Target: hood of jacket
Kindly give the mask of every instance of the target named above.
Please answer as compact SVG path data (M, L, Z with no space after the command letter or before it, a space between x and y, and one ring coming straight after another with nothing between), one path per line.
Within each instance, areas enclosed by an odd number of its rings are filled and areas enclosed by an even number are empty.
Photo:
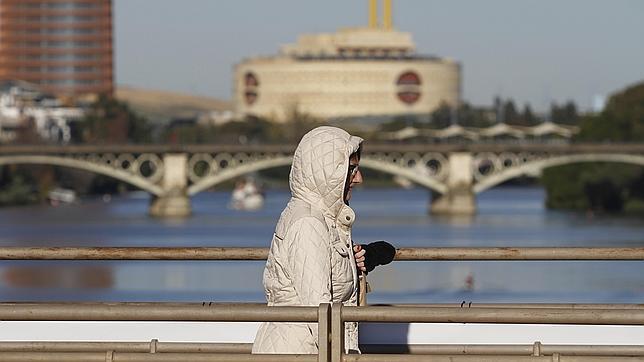
M351 135L338 127L322 126L310 131L302 138L295 151L289 179L291 193L294 198L303 200L316 207L325 215L334 219L338 218L344 208L344 189L348 173L349 159L351 155L356 152L364 139Z

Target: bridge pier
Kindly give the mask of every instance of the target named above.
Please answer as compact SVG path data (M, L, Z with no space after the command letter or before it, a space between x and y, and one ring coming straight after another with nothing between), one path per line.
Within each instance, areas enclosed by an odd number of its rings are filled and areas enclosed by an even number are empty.
M446 184L448 188L447 192L431 200L430 211L433 214L458 215L472 215L476 213L476 200L473 188L473 174L472 170L473 158L471 153L467 152L457 152L449 154L448 163L449 170Z
M185 217L191 215L191 205L187 190L187 154L167 154L163 156L163 176L161 182L163 189L163 194L153 197L150 204L149 211L149 215L157 217Z
M463 189L456 190L451 190L446 194L441 195L431 201L430 212L433 214L456 215L472 215L476 213L476 200L474 194L471 190Z

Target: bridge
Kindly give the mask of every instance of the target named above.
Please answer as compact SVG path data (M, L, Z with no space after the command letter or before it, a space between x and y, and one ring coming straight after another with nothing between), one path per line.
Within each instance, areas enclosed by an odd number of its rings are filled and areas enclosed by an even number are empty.
M150 215L164 217L188 216L191 212L190 197L219 184L253 172L290 165L295 145L122 145L94 146L0 146L0 166L14 164L37 164L73 168L111 177L134 186L151 194ZM525 175L537 176L546 168L579 162L614 162L644 166L644 144L469 144L465 145L443 144L370 144L366 142L361 163L362 167L404 178L434 192L430 205L431 212L442 214L472 214L476 212L476 195L503 182Z

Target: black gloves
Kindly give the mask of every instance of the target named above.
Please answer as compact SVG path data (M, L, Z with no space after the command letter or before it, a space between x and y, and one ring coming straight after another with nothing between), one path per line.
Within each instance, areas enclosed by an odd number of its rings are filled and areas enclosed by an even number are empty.
M378 241L368 244L361 246L365 251L365 265L367 273L372 271L376 266L389 264L394 258L396 253L396 249L392 245L385 241Z

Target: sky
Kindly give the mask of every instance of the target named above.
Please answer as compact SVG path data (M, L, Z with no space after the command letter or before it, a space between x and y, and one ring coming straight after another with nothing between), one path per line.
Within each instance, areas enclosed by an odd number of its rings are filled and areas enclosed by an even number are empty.
M606 96L631 84L644 80L644 0L393 0L393 20L395 29L412 33L418 53L455 59L461 63L463 99L475 105L490 105L495 96L514 99L520 107L529 102L534 110L543 111L553 102L575 101L582 110L590 109L597 96ZM280 44L293 43L301 33L333 32L342 27L367 26L367 0L114 0L115 68L116 84L210 96L226 100L232 99L233 65L246 57L277 54Z

